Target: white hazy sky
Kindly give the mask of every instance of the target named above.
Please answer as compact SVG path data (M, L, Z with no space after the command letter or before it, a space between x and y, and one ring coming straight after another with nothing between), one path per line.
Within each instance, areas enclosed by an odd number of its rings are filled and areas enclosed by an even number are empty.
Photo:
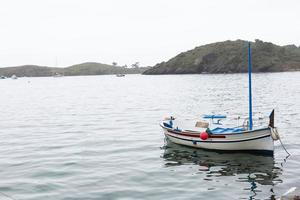
M4 0L0 0L0 67L28 64L55 66L57 59L58 66L66 66L83 62L92 61L110 64L115 60L119 65L130 64L136 61L140 62L142 66L153 65L159 62L167 60L181 52L205 44L217 41L243 39L252 41L256 38L282 45L291 44L300 45L300 0L294 0L5 0Z

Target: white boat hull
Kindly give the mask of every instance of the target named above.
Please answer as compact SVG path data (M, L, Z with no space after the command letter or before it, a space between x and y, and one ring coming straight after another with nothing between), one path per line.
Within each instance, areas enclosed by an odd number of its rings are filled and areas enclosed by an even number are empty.
M260 129L251 131L247 131L239 133L223 134L212 134L207 140L202 140L199 136L201 132L187 131L178 131L175 129L168 128L161 125L164 131L165 136L172 142L182 145L198 148L214 150L235 151L259 151L263 152L267 154L273 154L274 148L274 144L273 140L271 136L271 132L270 128Z

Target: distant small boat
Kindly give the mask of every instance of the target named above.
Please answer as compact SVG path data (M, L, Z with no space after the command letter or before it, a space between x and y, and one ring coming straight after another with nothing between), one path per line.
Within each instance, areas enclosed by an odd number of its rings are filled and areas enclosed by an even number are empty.
M53 74L53 77L56 78L63 77L64 75L56 72L56 73Z
M11 79L17 79L18 78L14 73L11 77Z
M6 77L4 76L0 76L0 79L6 79Z
M249 87L249 117L242 126L228 128L226 127L219 127L214 125L223 125L219 122L227 116L223 115L206 115L202 118L211 120L211 124L206 121L200 121L196 122L195 126L188 129L182 129L177 126L175 118L171 116L162 121L160 125L162 128L166 137L174 143L192 147L212 150L233 151L248 151L272 155L274 151L274 140L279 140L279 135L274 125L274 109L269 116L269 124L261 128L253 129L252 114L252 103L251 80L251 59L250 42L248 45L248 59L249 63L248 65Z
M124 77L126 75L124 74L116 74L117 77Z

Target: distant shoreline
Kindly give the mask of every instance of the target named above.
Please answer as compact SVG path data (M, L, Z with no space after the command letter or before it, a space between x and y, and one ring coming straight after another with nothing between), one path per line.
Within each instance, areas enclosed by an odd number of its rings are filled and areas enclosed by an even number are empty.
M197 47L191 50L179 54L168 61L159 63L152 67L140 67L136 63L132 68L117 66L117 62L111 65L93 62L87 62L63 68L32 65L25 65L21 66L0 68L0 76L10 77L13 75L20 77L40 77L63 76L77 76L96 75L131 74L156 75L187 74L222 74L247 73L247 54L246 47L247 41L241 40L232 41L228 40L226 41L213 43ZM292 45L281 46L259 40L255 40L255 42L251 42L253 66L252 71L254 73L285 72L291 72L300 71L300 47Z
M126 74L141 74L150 67L144 67L128 68L92 62L84 63L63 68L52 67L32 65L26 65L14 67L10 67L0 68L0 76L9 77L15 75L19 77L49 77L54 76L58 77L63 76L76 76L99 75L103 75Z

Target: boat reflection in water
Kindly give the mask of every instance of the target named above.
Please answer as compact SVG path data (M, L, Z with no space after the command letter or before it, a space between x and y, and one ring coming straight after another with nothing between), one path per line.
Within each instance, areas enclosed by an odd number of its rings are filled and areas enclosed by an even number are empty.
M275 191L273 191L275 185L282 182L280 175L282 174L282 170L279 164L275 164L274 157L272 156L265 156L246 153L229 153L210 151L199 149L191 148L175 144L167 139L164 148L164 152L162 157L165 159L165 167L177 167L181 165L199 165L196 175L203 176L203 180L211 180L217 179L222 181L239 191L235 193L241 194L247 191L251 191L247 198L252 199L260 192L261 192L268 196L262 199L268 198L273 199L275 198ZM210 187L208 182L207 187Z

